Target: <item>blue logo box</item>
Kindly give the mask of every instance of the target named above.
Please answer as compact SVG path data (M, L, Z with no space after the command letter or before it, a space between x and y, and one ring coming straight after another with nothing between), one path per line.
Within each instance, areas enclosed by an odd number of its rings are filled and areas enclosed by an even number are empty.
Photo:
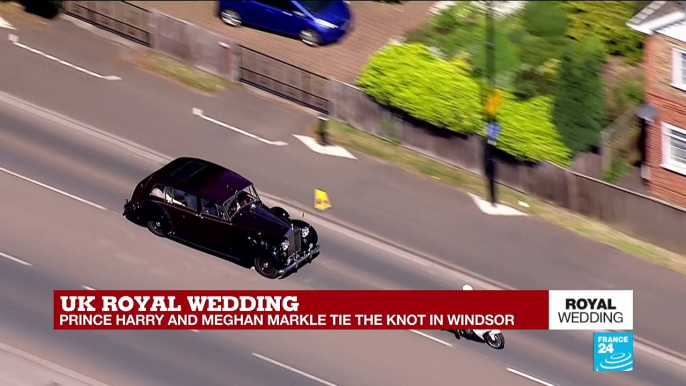
M594 371L633 371L633 366L634 354L633 345L634 341L632 332L594 332Z

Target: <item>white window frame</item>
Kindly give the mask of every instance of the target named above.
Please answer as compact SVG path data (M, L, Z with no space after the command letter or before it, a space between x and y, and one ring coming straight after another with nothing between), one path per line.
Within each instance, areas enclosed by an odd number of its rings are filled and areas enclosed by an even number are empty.
M680 162L672 159L670 138L676 137L671 133L674 131L686 135L686 130L667 123L662 123L662 155L663 161L661 166L666 169L686 176L686 162ZM679 140L683 140L680 137Z
M686 75L684 74L686 70L686 65L683 63L686 59L686 51L677 48L673 48L673 54L672 77L672 86L679 89L686 91Z

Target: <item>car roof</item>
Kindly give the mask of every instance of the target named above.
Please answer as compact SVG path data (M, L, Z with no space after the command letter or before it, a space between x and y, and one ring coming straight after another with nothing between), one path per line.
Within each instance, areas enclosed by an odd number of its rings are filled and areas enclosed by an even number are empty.
M203 159L188 157L180 157L170 162L159 170L155 179L159 182L163 181L171 186L214 202L218 204L222 204L237 192L251 185L250 181L239 174L224 167Z

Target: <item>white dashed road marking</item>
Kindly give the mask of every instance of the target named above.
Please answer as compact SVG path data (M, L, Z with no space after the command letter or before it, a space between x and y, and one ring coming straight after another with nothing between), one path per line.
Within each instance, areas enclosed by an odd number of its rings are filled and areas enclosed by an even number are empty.
M283 368L293 372L320 383L329 386L337 386L337 385L314 376L274 360L261 355L256 353L252 353L252 355L263 360Z
M507 371L523 377L540 384L546 386L557 386L553 384L548 382L547 382L535 377L512 368L507 368Z
M116 80L121 80L121 78L114 76L104 76L93 72L59 59L53 56L20 43L17 36L10 34L8 38L14 45L49 59L57 62L66 66L100 79L109 80L109 81Z
M452 344L445 342L439 339L433 337L429 335L416 330L408 330L414 333L434 341L441 344L451 347L452 347Z
M253 134L232 126L225 123L204 115L203 110L194 108L192 110L193 115L196 115L205 120L213 123L241 134L267 144L275 146L283 146L287 145L287 143L280 141L273 142Z
M0 252L0 257L2 257L9 260L23 265L30 266L31 266L31 264L27 262L20 259L14 257L10 255Z
M327 145L328 146L321 145L313 138L306 136L292 134L311 150L317 153L327 155L339 157L353 159L357 159L351 153L344 148L339 146Z
M106 208L86 200L81 198L49 186L42 183L21 175L0 167L0 171L1 171L14 176L42 187L63 195L78 201L97 208L103 210L107 210Z

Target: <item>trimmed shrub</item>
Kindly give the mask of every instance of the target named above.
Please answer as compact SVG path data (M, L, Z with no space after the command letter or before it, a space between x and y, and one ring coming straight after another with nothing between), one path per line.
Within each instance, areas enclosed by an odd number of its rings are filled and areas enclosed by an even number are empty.
M569 15L570 19L570 27L567 34L572 38L581 42L588 32L596 33L607 49L607 53L611 55L619 55L625 57L628 62L634 64L640 62L642 55L643 36L639 33L630 29L625 23L635 15L635 2L629 1L562 1L562 6Z
M484 135L485 131L482 116L481 89L479 83L470 76L471 69L467 63L459 59L448 61L438 59L432 55L427 47L420 44L407 44L390 46L374 55L363 69L357 85L380 103L401 109L413 117L443 128L462 133ZM551 120L551 100L541 96L524 102L517 101L513 95L506 93L498 118L503 128L499 141L499 148L521 160L536 161L548 160L564 166L568 165L570 153L563 143Z
M401 109L414 117L440 127L466 133L474 133L480 130L481 115L480 100L480 88L478 83L470 77L470 70L465 62L458 60L448 62L435 58L426 47L420 44L409 44L392 46L374 55L362 71L359 78L359 86L381 103ZM456 106L455 101L460 101Z

